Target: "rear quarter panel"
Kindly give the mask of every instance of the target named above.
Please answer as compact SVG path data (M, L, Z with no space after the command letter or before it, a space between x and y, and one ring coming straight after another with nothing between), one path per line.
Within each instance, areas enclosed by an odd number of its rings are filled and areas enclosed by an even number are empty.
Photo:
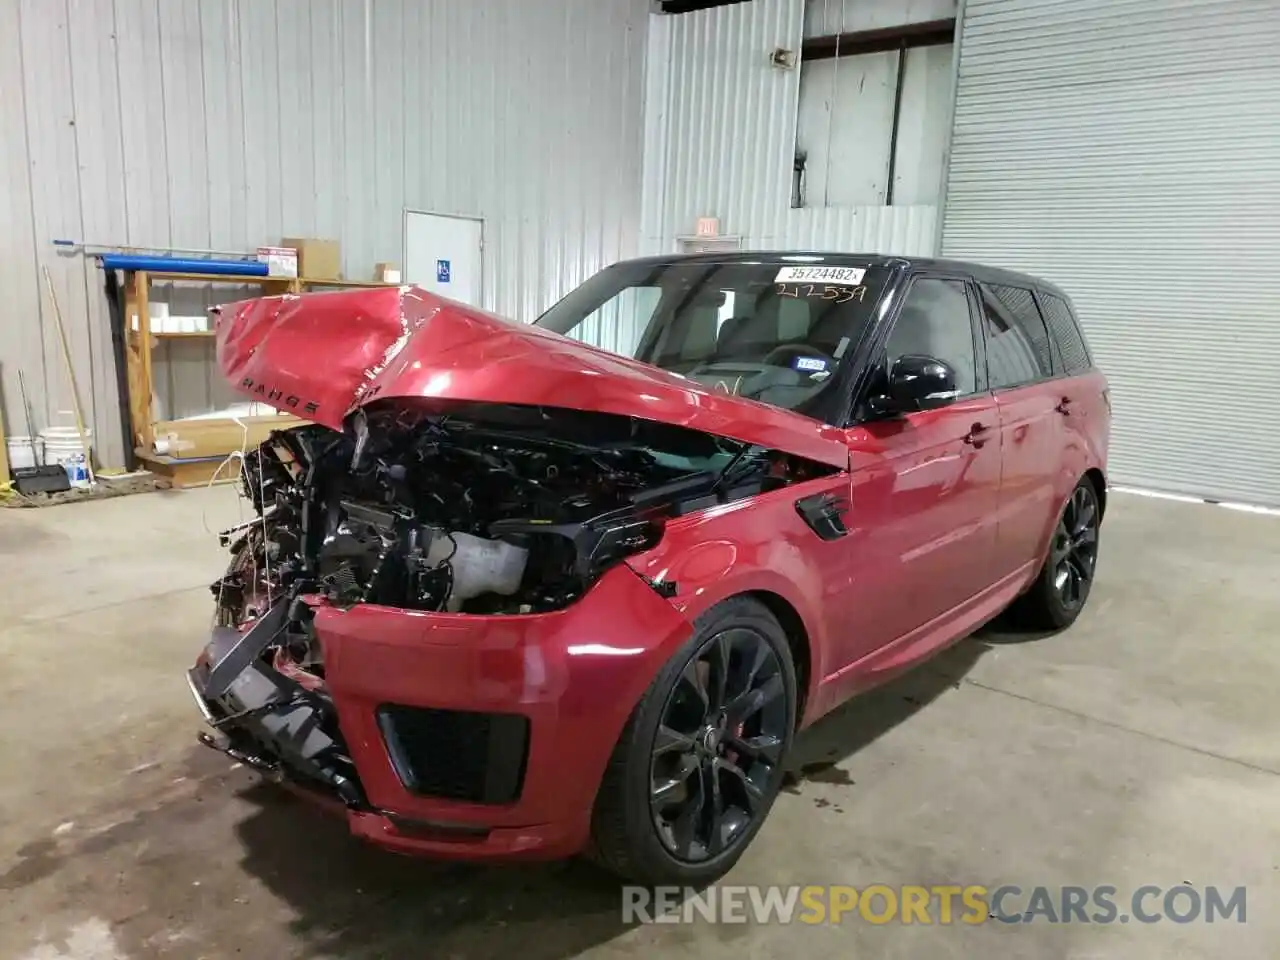
M1057 484L1061 502L1065 500L1080 478L1087 470L1097 468L1106 478L1111 418L1107 378L1100 371L1092 370L1086 373L1055 382L1062 385L1063 396L1069 399L1069 414L1064 417L1064 448L1062 458L1062 471Z
M1106 483L1111 417L1107 379L1099 370L1091 370L1080 375L1051 381L1050 385L1068 402L1069 413L1062 417L1062 447L1059 471L1054 483L1057 507L1043 531L1042 554L1046 552L1061 509L1077 483L1091 469L1100 470Z

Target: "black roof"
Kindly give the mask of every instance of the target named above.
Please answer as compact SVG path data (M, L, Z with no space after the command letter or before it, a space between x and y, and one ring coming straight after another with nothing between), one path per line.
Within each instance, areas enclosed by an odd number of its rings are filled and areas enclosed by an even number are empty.
M744 250L686 254L659 255L623 261L629 265L705 264L762 263L766 264L794 262L799 257L805 262L817 265L880 267L903 270L924 270L935 269L965 273L992 282L1005 282L1036 287L1066 297L1065 293L1053 283L1035 276L969 261L922 257L806 250Z

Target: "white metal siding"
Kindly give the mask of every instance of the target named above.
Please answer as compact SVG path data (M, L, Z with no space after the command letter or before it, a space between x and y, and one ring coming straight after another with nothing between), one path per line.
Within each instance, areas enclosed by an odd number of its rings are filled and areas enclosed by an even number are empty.
M1112 482L1268 504L1280 503L1280 289L1275 269L1280 253L1280 3L1261 0L966 0L942 246L945 254L1025 270L1058 282L1073 295L1097 361L1111 379L1115 411L1111 465Z
M651 253L676 252L679 237L692 235L698 216L719 216L722 233L740 237L745 249L798 248L908 254L932 254L936 235L936 206L861 206L791 209L791 197L800 71L773 68L769 56L776 47L800 53L804 15L804 0L755 0L679 16L651 17L644 155L643 249Z
M485 218L485 307L528 320L600 266L636 253L639 230L645 33L650 5L643 0L185 0L0 0L0 319L0 380L9 433L24 432L15 371L25 371L39 428L69 403L49 396L61 388L61 360L51 333L42 334L41 316L48 317L37 267L50 265L67 321L83 400L90 405L101 453L108 464L121 462L120 433L106 306L99 273L78 258L53 256L54 237L109 243L251 250L289 235L340 238L348 277L369 277L376 261L401 261L404 207ZM223 399L219 380L205 381L207 344L158 347L157 386L171 407Z

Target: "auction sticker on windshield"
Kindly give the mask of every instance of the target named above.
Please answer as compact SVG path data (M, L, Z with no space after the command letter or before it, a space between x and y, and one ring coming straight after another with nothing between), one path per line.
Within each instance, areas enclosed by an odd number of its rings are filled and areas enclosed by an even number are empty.
M865 268L818 266L781 267L774 281L778 283L815 283L849 285L856 286L862 284L865 273Z

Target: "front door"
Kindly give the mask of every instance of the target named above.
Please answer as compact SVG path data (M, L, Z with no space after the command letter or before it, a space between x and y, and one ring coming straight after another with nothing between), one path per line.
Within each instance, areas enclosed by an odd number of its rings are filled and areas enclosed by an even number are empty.
M856 557L847 627L839 641L843 664L849 665L953 610L991 584L1001 460L998 412L979 365L967 283L959 278L926 276L913 279L889 334L882 363L885 371L901 355L920 354L943 360L955 369L960 397L950 406L856 426L848 431L852 479L849 547Z

